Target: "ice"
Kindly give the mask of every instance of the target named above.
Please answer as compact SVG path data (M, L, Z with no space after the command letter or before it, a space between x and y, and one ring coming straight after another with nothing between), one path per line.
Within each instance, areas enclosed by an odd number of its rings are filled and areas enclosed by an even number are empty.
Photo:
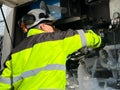
M106 82L104 86L105 87L100 87L97 79L90 76L86 69L84 65L80 64L78 68L78 75L79 89L77 90L115 90L109 87L108 88Z
M96 59L92 69L92 77L93 79L96 69L97 61L99 60Z

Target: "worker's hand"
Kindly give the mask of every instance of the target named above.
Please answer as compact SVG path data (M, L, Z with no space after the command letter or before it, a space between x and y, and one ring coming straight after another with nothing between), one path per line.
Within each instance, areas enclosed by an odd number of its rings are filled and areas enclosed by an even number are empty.
M102 36L101 40L101 44L100 47L93 49L95 50L97 55L99 56L100 49L101 51L105 46L107 42L107 38L103 38Z
M102 40L101 44L99 48L104 48L107 42L107 39L104 37L102 37L101 40Z

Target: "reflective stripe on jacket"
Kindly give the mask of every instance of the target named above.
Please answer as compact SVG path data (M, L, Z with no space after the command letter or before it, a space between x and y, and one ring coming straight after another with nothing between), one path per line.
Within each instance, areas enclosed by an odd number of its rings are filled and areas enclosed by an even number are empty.
M11 57L5 62L6 66L3 70L0 77L0 90L10 90L11 86L11 82L12 84L13 82L14 90L65 90L66 80L66 74L65 69L66 69L65 65L67 57L70 54L87 45L88 46L92 46L99 47L100 43L101 45L101 40L99 36L90 34L91 32L87 33L89 34L83 34L85 33L81 30L75 31L71 30L65 31L60 31L52 33L46 33L41 30L35 29L31 29L28 33L28 38L27 38L20 43L12 52ZM88 39L91 38L91 40ZM12 76L12 80L11 78Z

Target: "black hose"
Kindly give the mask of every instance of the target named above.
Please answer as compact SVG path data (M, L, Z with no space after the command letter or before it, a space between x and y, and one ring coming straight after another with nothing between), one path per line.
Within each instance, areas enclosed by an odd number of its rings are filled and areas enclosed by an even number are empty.
M2 4L0 4L0 9L2 6Z

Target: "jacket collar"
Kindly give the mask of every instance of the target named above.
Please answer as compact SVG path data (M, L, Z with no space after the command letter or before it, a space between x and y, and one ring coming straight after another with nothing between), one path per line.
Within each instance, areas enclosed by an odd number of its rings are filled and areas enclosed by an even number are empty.
M27 34L27 37L38 34L43 33L45 32L42 30L38 30L40 29L32 28L34 29L30 29Z

